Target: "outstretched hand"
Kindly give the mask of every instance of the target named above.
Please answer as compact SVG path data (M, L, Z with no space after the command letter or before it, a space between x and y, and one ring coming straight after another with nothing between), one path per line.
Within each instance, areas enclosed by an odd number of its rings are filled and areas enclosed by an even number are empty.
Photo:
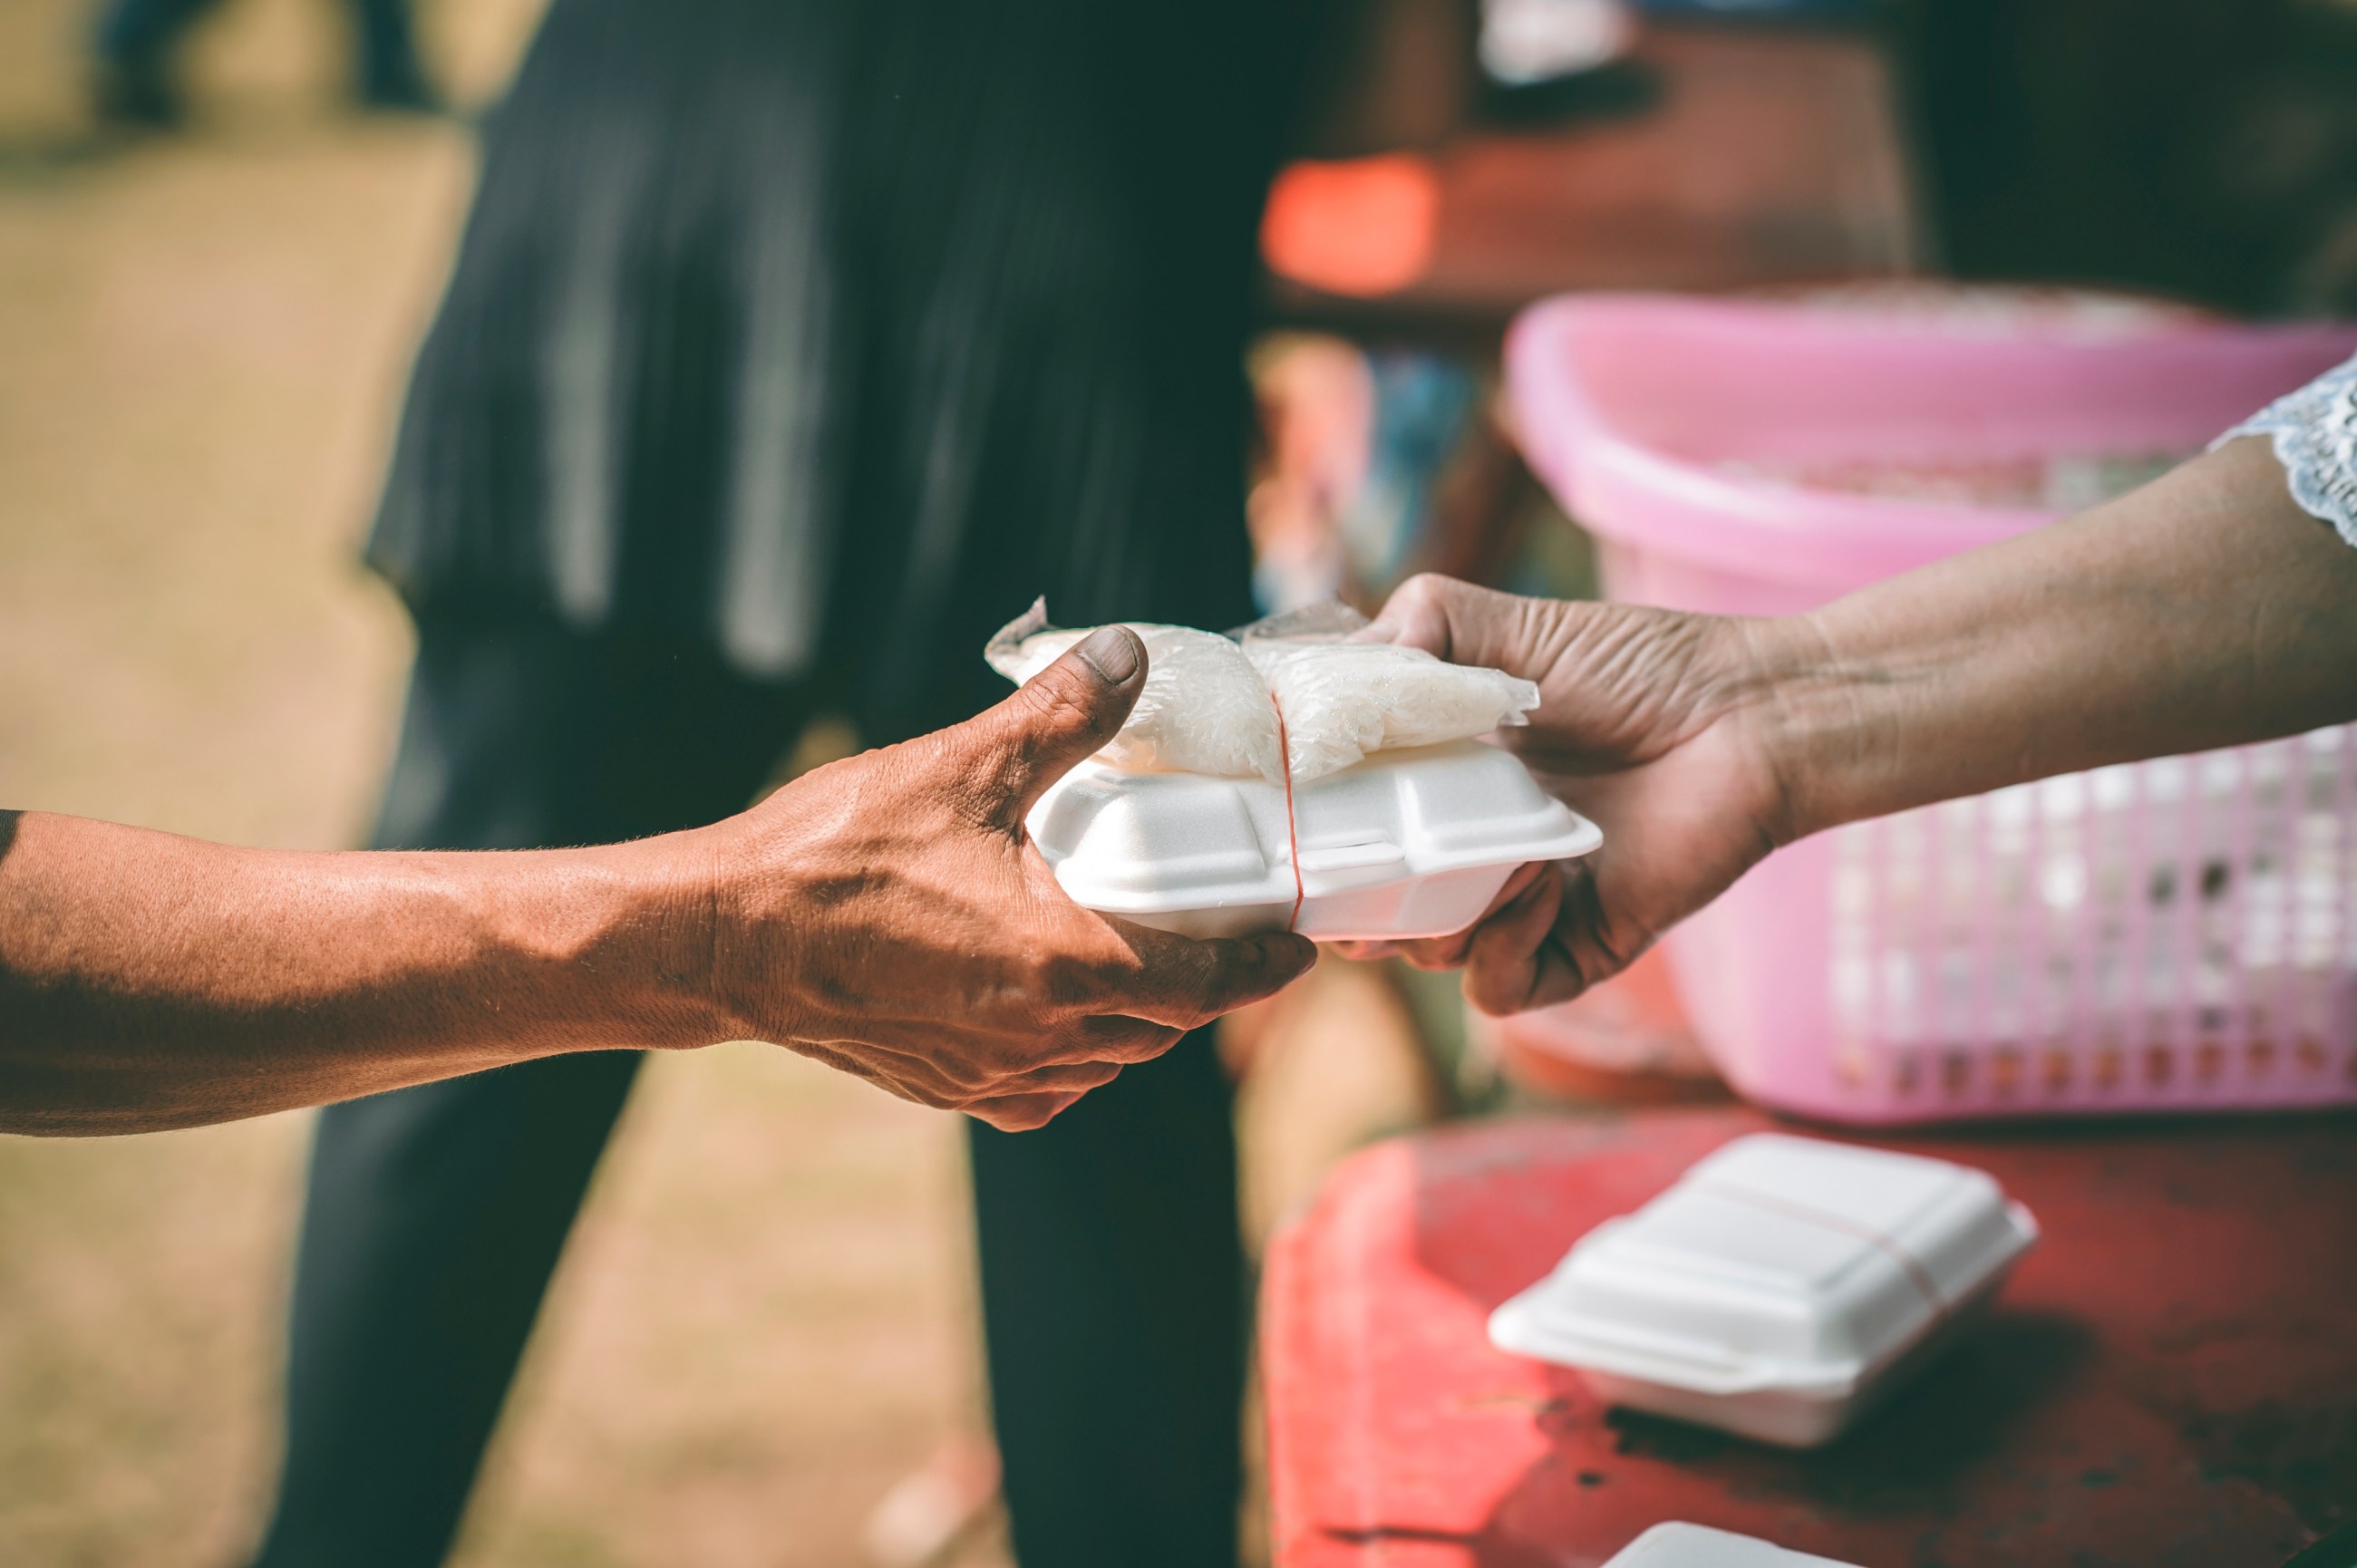
M1602 848L1583 862L1529 865L1515 872L1480 922L1456 935L1420 942L1359 944L1358 956L1400 955L1422 968L1464 968L1467 997L1484 1012L1502 1015L1568 1000L1627 966L1669 926L1700 908L1790 834L1765 740L1764 690L1748 622L1624 606L1519 597L1426 575L1404 584L1361 637L1414 647L1455 662L1494 667L1537 682L1543 696L1528 725L1501 734L1545 787L1604 830Z
M1074 905L1029 839L1023 820L1046 788L1116 733L1145 683L1146 653L1132 632L1102 628L997 706L961 725L816 769L716 830L714 992L743 1036L779 1042L922 1103L963 1110L1006 1131L1038 1126L1131 1063L1159 1056L1189 1030L1283 987L1314 962L1315 946L1295 934L1201 941L1142 927Z
M783 1043L916 1100L1028 1128L1216 1015L1278 989L1312 961L1298 936L1199 943L1074 907L1027 837L1023 819L1049 783L1114 735L1143 686L1145 650L1127 631L1101 629L999 707L965 725L814 772L728 822L619 845L499 854L305 853L241 849L48 813L27 812L0 851L0 1128L78 1134L178 1127L371 1093L574 1050L692 1047L748 1036ZM1516 598L1429 576L1405 585L1365 635L1534 680L1542 704L1506 742L1607 837L1587 862L1523 867L1474 929L1403 949L1419 964L1464 966L1475 1004L1500 1013L1566 1000L1616 972L1771 849L1805 832L2061 772L2261 740L2357 720L2357 555L2295 500L2266 438L2243 437L2084 515L1896 577L1807 615L1759 621Z

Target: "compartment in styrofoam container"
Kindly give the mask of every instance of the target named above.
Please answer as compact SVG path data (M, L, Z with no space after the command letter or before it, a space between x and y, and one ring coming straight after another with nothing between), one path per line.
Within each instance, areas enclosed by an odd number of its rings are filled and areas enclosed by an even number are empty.
M1851 1568L1830 1559L1798 1552L1750 1537L1684 1522L1670 1521L1650 1528L1606 1563L1603 1568Z
M1587 854L1602 842L1599 830L1545 793L1513 756L1483 743L1469 742L1378 753L1355 766L1294 786L1290 830L1286 788L1259 779L1123 770L1086 761L1049 789L1028 818L1032 837L1066 892L1082 906L1181 934L1213 937L1287 927L1319 940L1405 939L1450 934L1477 920L1518 865ZM1300 873L1298 918L1293 855L1297 833Z
M1734 1141L1695 1165L1674 1186L1633 1214L1607 1221L1581 1239L1548 1277L1501 1305L1490 1318L1491 1339L1501 1348L1576 1368L1600 1399L1788 1446L1811 1446L1832 1439L1928 1359L1991 1298L2016 1259L2036 1240L2036 1222L1985 1173L1950 1162L1779 1134L1757 1134Z

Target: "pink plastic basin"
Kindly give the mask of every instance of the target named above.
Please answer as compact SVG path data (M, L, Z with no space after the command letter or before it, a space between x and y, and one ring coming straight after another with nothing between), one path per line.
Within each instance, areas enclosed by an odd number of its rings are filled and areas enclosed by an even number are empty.
M1836 830L1781 851L1667 939L1682 997L1720 1069L1749 1097L1801 1113L1858 1123L2034 1113L2284 1106L2357 1101L2357 725L2269 744L2069 776ZM1541 303L1520 318L1508 342L1508 384L1519 438L1533 467L1598 542L1606 591L1617 599L1716 613L1779 614L1808 609L1891 575L2045 524L2060 509L1829 489L1816 476L1863 469L2038 473L2198 450L2222 429L2357 351L2357 326L2233 327L2178 315L1964 314L1641 296L1587 296Z

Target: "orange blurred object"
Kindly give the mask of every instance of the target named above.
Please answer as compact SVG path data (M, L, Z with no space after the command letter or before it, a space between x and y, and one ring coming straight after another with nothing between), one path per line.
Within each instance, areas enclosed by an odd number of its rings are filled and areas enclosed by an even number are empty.
M1389 154L1347 161L1295 163L1281 171L1271 188L1262 227L1262 255L1270 271L1297 283L1341 297L1374 297L1405 288L1423 276L1433 252L1440 199L1439 179L1430 160L1410 154Z
M1915 184L1896 107L1901 96L1886 47L1876 38L1835 31L1648 24L1638 44L1632 71L1658 84L1650 103L1632 113L1572 116L1555 124L1514 128L1462 125L1430 141L1430 151L1291 166L1275 182L1262 228L1262 252L1282 306L1313 320L1320 299L1356 302L1343 318L1363 325L1369 304L1414 320L1437 314L1502 318L1541 296L1577 289L1697 290L1910 274L1923 254Z

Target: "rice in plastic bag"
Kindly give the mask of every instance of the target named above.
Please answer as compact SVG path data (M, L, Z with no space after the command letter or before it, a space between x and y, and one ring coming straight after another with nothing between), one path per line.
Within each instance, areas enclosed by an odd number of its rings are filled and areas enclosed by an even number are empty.
M1146 685L1127 723L1099 756L1116 768L1263 778L1273 783L1307 781L1340 770L1381 751L1467 739L1523 720L1540 698L1536 685L1494 670L1449 664L1415 649L1346 639L1364 620L1337 604L1257 623L1231 637L1185 628L1126 622L1146 644L1149 665ZM985 653L993 667L1020 685L1093 629L1050 629L1042 602L996 634Z
M1112 766L1133 771L1168 771L1283 779L1276 717L1265 685L1234 641L1218 634L1177 626L1125 623L1145 643L1149 666L1144 688L1122 730L1098 755ZM1042 603L1034 608L995 636L985 655L995 669L1020 686L1095 628L1048 629Z

